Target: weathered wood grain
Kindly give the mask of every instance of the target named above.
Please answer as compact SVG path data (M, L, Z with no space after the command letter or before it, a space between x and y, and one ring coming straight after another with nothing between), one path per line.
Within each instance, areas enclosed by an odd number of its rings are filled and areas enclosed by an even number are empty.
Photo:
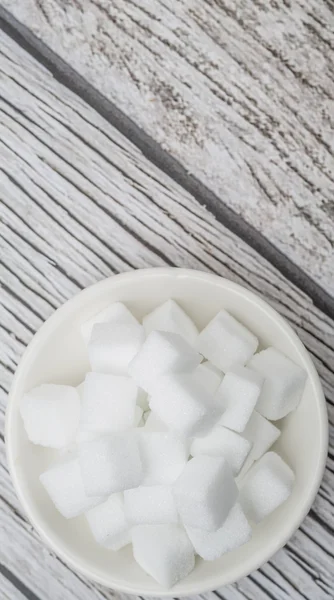
M225 275L262 295L289 320L309 350L319 371L327 397L331 430L330 456L322 486L310 514L288 545L260 570L237 584L200 597L209 600L218 595L225 600L333 600L334 567L332 543L334 527L333 503L334 471L334 322L313 306L312 301L244 243L220 224L186 192L148 162L141 153L81 100L51 78L50 74L6 36L0 33L0 195L1 207L0 240L1 272L0 358L1 374L0 423L2 432L7 392L19 358L34 332L56 307L83 287L113 273L133 268L166 264L193 267ZM93 598L99 600L122 596L90 583L73 572L46 549L23 515L11 485L5 462L4 441L0 436L1 529L0 561L39 598L82 600Z
M73 66L211 189L228 205L241 214L279 248L325 288L334 294L334 201L333 116L334 82L334 16L332 4L324 0L277 2L214 0L176 0L170 3L163 0L78 0L71 2L56 0L1 0L1 4L11 11L62 57Z

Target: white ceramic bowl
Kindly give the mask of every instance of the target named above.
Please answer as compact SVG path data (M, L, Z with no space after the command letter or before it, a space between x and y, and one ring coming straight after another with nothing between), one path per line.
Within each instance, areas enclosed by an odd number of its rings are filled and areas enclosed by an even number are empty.
M28 517L45 542L71 567L103 585L136 595L173 596L177 597L201 593L236 581L259 567L284 545L298 527L310 508L320 484L327 454L328 436L328 424L325 400L316 370L306 349L284 318L256 295L234 283L216 276L191 270L164 268L136 271L112 277L84 290L54 313L37 333L25 353L16 374L9 398L6 423L6 439L9 467L17 494ZM287 502L256 528L252 540L241 548L214 562L197 561L194 571L171 590L164 590L134 563L130 546L116 553L102 549L93 542L84 517L66 521L55 509L39 481L38 476L48 465L54 452L28 442L19 413L19 403L24 392L43 382L79 384L89 368L86 352L79 333L79 324L113 301L124 301L137 317L141 317L169 297L178 301L201 329L222 306L259 336L261 347L273 345L303 367L309 376L300 407L281 422L282 435L274 448L294 470L296 477L293 493Z

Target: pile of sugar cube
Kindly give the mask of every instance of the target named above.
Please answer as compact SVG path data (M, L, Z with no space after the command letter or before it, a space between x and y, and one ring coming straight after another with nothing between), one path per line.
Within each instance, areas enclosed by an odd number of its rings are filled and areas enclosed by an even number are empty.
M26 432L31 442L59 450L58 459L40 477L40 482L56 507L65 518L73 518L84 513L93 541L115 552L132 543L133 557L144 571L165 587L170 587L190 573L194 567L196 554L205 560L214 560L248 542L252 535L252 529L288 498L292 490L295 475L278 454L269 450L280 435L280 429L270 421L280 420L297 407L302 395L306 379L304 370L272 346L258 352L258 338L223 308L200 333L190 318L175 300L168 300L143 318L141 324L123 303L116 302L81 325L81 334L88 353L91 369L80 386L42 384L23 396L20 408Z

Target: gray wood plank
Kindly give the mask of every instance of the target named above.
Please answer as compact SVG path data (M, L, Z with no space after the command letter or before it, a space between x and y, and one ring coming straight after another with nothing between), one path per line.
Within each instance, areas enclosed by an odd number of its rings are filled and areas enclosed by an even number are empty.
M334 245L334 201L333 120L332 116L334 57L334 18L330 3L325 1L266 3L243 0L236 4L227 0L186 1L142 0L79 0L74 3L62 3L55 0L18 0L15 4L10 0L1 0L1 4L6 7L107 97L111 100L212 190L229 206L241 214L281 250L333 295L334 291L333 249Z
M88 106L52 78L49 73L5 35L0 33L0 198L1 202L0 245L1 306L0 363L1 370L0 423L2 432L6 397L19 358L35 331L54 309L80 289L113 273L134 268L171 264L207 270L229 277L262 295L289 320L309 350L319 371L327 397L331 430L330 455L323 483L312 510L300 529L283 550L260 570L235 585L216 591L225 600L301 600L333 600L334 561L332 552L334 468L334 322L313 305L309 297L302 293L268 263L222 225L190 195L147 161L137 149ZM1 530L5 532L0 549L0 560L40 598L47 589L52 598L81 599L122 597L87 581L73 572L46 549L23 515L13 490L5 464L4 442L0 436ZM212 593L201 596L206 600L212 599Z

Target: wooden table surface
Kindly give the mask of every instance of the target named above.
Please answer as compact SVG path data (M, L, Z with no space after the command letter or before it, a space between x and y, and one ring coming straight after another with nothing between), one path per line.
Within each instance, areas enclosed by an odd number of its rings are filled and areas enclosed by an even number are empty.
M295 535L266 565L238 583L200 596L205 600L334 600L334 162L334 5L332 0L265 1L257 0L93 0L0 0L0 277L0 387L0 599L8 600L106 600L131 598L92 583L74 572L45 547L21 510L7 471L3 432L7 394L21 354L42 322L61 304L84 287L115 273L137 268L168 265L195 268L223 275L257 292L286 317L307 347L319 372L327 399L330 428L330 446L325 475L312 509Z

